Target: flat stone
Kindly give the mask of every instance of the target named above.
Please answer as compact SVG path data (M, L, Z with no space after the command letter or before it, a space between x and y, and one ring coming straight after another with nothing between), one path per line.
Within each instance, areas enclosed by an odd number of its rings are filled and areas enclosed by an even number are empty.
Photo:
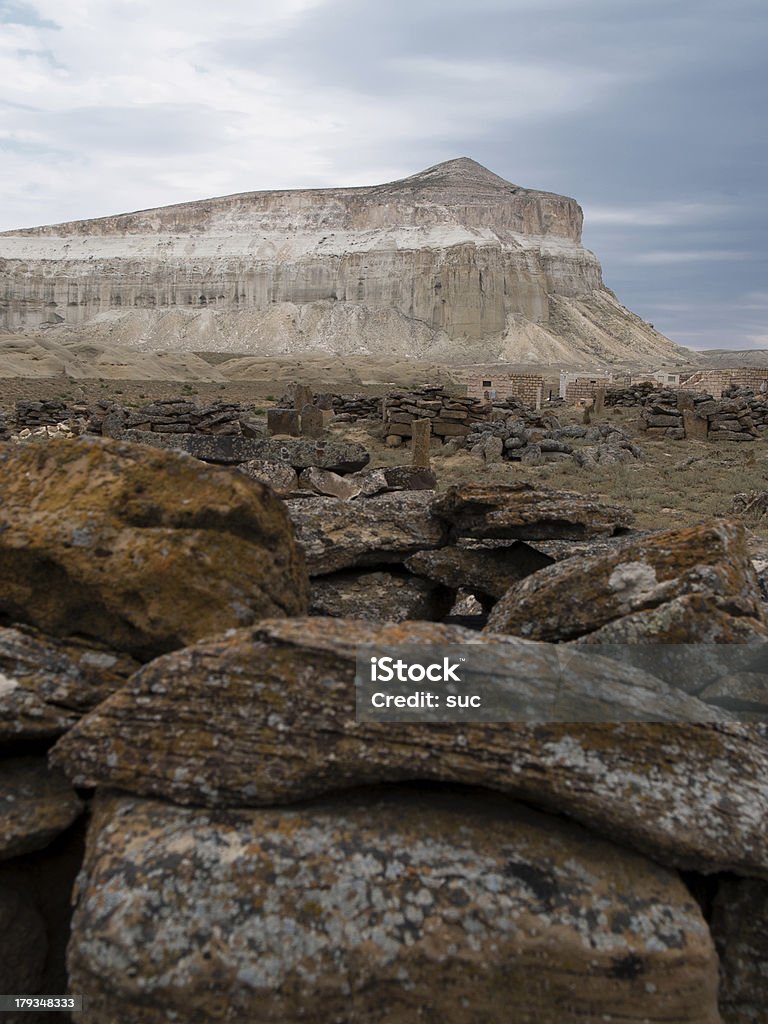
M737 521L717 520L705 524L655 534L639 540L628 540L610 554L568 559L546 568L511 587L492 610L487 627L488 632L513 634L539 640L560 641L583 636L627 615L657 607L689 593L708 595L725 603L731 616L765 621L757 578L749 556L744 526Z
M316 467L311 467L302 471L299 477L299 486L315 493L332 497L342 500L349 500L357 496L361 490L361 485L347 477L343 477L328 470L320 469Z
M699 907L675 874L570 824L488 795L375 789L304 807L218 814L123 796L100 796L96 802L70 944L70 988L84 995L90 1024L149 1024L188 1017L193 1004L195 1022L283 1022L312 1019L373 1024L432 1020L447 1024L507 1024L513 1005L515 1021L561 1024L620 1019L627 1024L717 1024L717 959Z
M187 457L113 440L91 438L40 446L18 446L0 453L0 615L11 621L28 623L53 636L81 635L143 659L266 615L302 613L307 607L308 578L284 504L267 488L227 470L204 466Z
M355 659L360 645L477 643L478 633L455 626L413 622L384 626L342 619L300 618L271 621L155 659L58 741L51 758L79 786L105 786L207 807L252 806L288 803L350 786L418 779L484 786L566 815L665 864L707 873L725 871L768 877L768 746L755 727L717 718L726 715L678 692L673 698L648 676L591 653L568 651L561 672L552 674L551 648L511 638L485 636L483 644L508 655L503 683L534 702L564 685L587 700L612 699L628 714L638 705L655 708L676 720L663 722L626 721L622 724L554 723L374 723L356 720ZM706 711L706 722L692 719Z
M405 560L405 567L417 575L431 579L453 588L463 588L495 598L501 597L513 583L552 563L552 559L523 543L516 543L509 547L486 550L448 546L432 551L419 552Z
M355 566L401 562L409 555L419 550L439 547L445 542L447 531L445 524L431 514L432 493L423 491L376 495L362 502L345 503L329 497L289 500L286 504L295 529L297 539L304 552L310 575L320 575Z
M69 827L82 811L83 805L61 770L48 768L44 757L24 757L0 759L0 849L0 861L45 847L59 834Z
M250 478L271 487L280 496L284 496L297 490L299 486L297 473L292 466L284 462L279 462L262 459L253 459L239 465L238 470Z
M300 432L299 416L296 410L285 408L272 408L267 410L267 430L270 435L278 434L283 435L298 436Z
M580 539L591 536L611 535L631 524L632 514L626 509L597 502L576 493L554 490L520 482L506 485L465 484L451 487L433 503L433 513L450 524L457 535L482 538L537 539Z
M432 580L420 579L405 573L346 571L314 578L310 592L310 614L338 618L362 619L371 622L399 622L412 619L436 622L449 613L452 603L451 593Z

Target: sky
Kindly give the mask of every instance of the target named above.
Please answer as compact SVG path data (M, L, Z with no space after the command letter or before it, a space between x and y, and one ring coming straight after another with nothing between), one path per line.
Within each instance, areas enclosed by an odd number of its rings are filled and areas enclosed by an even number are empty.
M441 161L467 155L518 185L573 196L585 210L584 242L602 261L604 281L626 305L676 342L696 348L768 348L768 129L768 5L765 0L315 0L12 0L0 0L0 230L106 215L251 190L376 184L407 176Z

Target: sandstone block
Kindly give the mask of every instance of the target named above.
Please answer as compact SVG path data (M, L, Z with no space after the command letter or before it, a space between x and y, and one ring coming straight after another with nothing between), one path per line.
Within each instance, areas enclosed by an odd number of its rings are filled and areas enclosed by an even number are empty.
M416 419L411 423L412 435L412 464L414 468L423 469L429 469L430 465L430 447L431 425L430 420L420 419Z
M0 493L0 613L11 620L26 622L54 635L79 634L143 658L269 614L294 614L306 608L308 580L284 506L268 489L226 470L203 466L185 457L112 440L91 439L6 451L0 455Z
M292 466L284 462L271 461L266 459L253 459L238 465L238 471L252 479L269 486L281 497L297 490L299 486L297 473Z
M287 501L288 511L296 531L296 537L305 554L310 575L319 575L355 566L399 562L416 551L442 546L446 538L447 530L445 524L431 514L432 495L427 490L376 495L363 502L342 503L333 498L323 497Z
M447 1024L509 1022L512 1005L516 1020L550 1024L619 1019L631 1024L718 1024L716 955L698 906L676 875L573 826L497 798L415 791L355 795L302 808L258 811L237 810L215 818L202 810L116 796L99 798L90 833L70 951L71 986L84 994L91 1024L111 1024L117 1019L146 1024L187 1016L192 1003L198 1023L252 1021L276 1024L303 1019L310 1007L322 1008L314 1019L373 1024L435 1019Z
M686 594L702 594L722 604L729 614L764 621L759 586L747 549L744 526L736 521L716 520L709 523L624 542L611 554L569 559L549 567L512 586L492 610L487 626L489 632L511 633L537 640L560 641L582 636L624 616L657 607Z
M52 757L76 785L99 785L213 807L266 805L291 802L349 786L420 779L483 786L565 814L664 863L703 872L730 871L768 878L768 747L751 726L718 720L724 714L678 692L673 701L689 721L606 724L427 723L358 722L355 705L355 657L360 645L477 643L477 632L453 626L413 622L384 626L348 620L309 618L271 621L155 659L56 743ZM487 636L484 643L505 654L504 684L534 703L564 686L588 699L618 700L626 716L638 702L661 712L664 683L596 654L570 650L554 676L549 651L519 639ZM699 713L715 724L692 720ZM679 718L666 695L670 716Z
M588 536L611 535L627 527L633 518L629 510L596 502L579 494L549 489L522 482L506 485L469 484L451 487L433 503L433 513L450 524L456 535L480 538L534 539L582 538Z
M316 467L311 467L302 471L299 477L299 486L319 494L333 497L343 500L349 500L357 496L361 490L361 484L347 477L343 477L328 470L320 469Z
M278 434L283 435L298 436L300 432L300 426L299 415L295 410L282 408L272 408L267 410L267 428L270 435Z
M312 438L319 438L323 436L324 430L324 419L322 411L318 408L312 405L306 405L301 409L300 420L300 432L302 436Z

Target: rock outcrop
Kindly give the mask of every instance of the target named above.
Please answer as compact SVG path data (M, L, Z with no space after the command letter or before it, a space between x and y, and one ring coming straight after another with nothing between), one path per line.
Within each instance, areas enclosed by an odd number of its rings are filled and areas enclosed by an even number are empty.
M264 354L316 350L374 355L384 348L394 357L430 355L461 360L505 358L520 362L618 360L673 361L690 356L622 306L603 285L598 259L581 245L582 211L573 199L516 186L469 159L460 158L390 184L364 188L255 192L92 220L6 232L0 235L0 327L27 330L59 324L85 328L90 338L106 337L134 348L237 351Z

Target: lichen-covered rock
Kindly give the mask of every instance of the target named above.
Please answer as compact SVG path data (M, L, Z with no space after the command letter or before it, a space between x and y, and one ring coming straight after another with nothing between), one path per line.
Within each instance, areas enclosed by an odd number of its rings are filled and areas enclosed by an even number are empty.
M269 489L227 470L204 466L186 457L112 440L91 439L7 450L0 453L0 615L36 626L48 634L89 636L144 658L266 615L297 614L306 610L308 584L306 570L282 502Z
M290 464L264 459L252 459L239 465L237 470L252 479L268 485L280 496L286 495L298 489L298 477L296 472Z
M422 579L404 573L386 572L344 571L315 578L312 582L310 593L310 614L340 618L360 619L372 622L399 622L407 620L438 621L450 612L453 601L451 591L432 580Z
M328 470L311 467L302 471L299 476L299 486L318 494L332 497L342 500L349 500L357 496L361 490L361 484L351 479L332 472Z
M22 629L0 627L0 744L9 741L54 738L70 727L81 713L94 707L113 692L139 667L139 663L125 654L88 645L76 638L61 640L45 637L28 627Z
M538 539L579 539L590 536L611 535L628 527L633 514L627 509L598 502L579 494L551 489L523 482L500 485L467 484L451 486L445 494L436 499L433 505L433 514L451 524L455 535L479 538Z
M440 547L448 535L446 525L431 514L432 493L428 491L404 491L377 495L366 500L347 503L328 497L290 500L286 503L296 532L297 539L304 552L310 575L320 575L356 566L402 562L407 556L419 550Z
M463 588L493 598L501 598L513 583L548 565L552 564L552 560L524 543L514 543L510 546L490 549L448 546L432 551L419 552L406 559L405 566L412 572L456 589Z
M712 909L711 928L720 961L720 980L719 1001L723 1024L764 1024L768 1005L768 882L762 880L725 878L720 881Z
M211 812L121 796L100 796L90 830L69 955L71 989L85 994L87 1024L156 1024L173 1019L193 1020L274 1024L297 1021L383 1024L430 1019L445 1024L507 1024L513 1006L515 1024L580 1024L584 1021L619 1020L632 1024L719 1024L716 1001L717 963L708 930L697 906L676 875L573 826L491 796L374 790L295 809Z
M24 757L0 759L0 861L44 847L56 836L69 827L82 811L82 803L64 775L58 769L49 769L44 758Z
M631 721L623 724L413 723L372 723L356 720L355 658L359 645L448 644L478 643L477 634L461 627L411 622L383 627L349 620L311 619L275 620L156 659L58 741L52 756L77 785L101 785L208 806L255 806L296 801L334 789L361 784L416 779L458 782L499 790L560 811L667 864L708 872L723 870L768 876L768 746L750 726L724 722L721 712L685 724L673 709L667 723ZM603 658L564 648L564 672L552 674L551 648L506 637L485 637L483 650L495 644L510 655L504 667L504 683L532 701L566 682L583 697L605 693L629 714L630 701L644 700L662 715L662 691L647 689L649 680Z
M700 525L658 533L620 545L610 554L568 559L546 568L512 586L492 610L486 629L492 633L510 633L539 640L558 641L583 636L627 615L654 609L687 594L702 595L732 618L745 618L765 622L758 581L748 554L745 529L737 521L717 520Z

